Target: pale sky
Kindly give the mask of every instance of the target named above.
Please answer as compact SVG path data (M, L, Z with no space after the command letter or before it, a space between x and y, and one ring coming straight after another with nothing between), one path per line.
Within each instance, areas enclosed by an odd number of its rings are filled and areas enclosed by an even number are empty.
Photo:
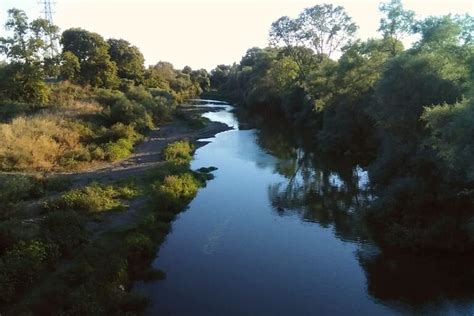
M271 23L280 17L286 15L294 18L304 8L324 3L342 5L359 26L358 38L378 37L377 30L380 17L378 9L379 0L224 0L52 0L56 2L54 6L54 23L64 30L71 27L80 27L100 34L106 38L122 38L139 47L146 59L146 64L154 64L159 61L170 61L179 69L189 64L193 69L204 68L210 70L218 64L229 64L239 61L249 47L265 47L268 43L268 33ZM474 0L404 0L405 8L413 10L421 17L432 15L444 15L449 13L474 14ZM0 0L0 24L5 25L7 9L14 7L24 10L31 19L41 16L41 9L38 0ZM1 27L0 36L5 31Z

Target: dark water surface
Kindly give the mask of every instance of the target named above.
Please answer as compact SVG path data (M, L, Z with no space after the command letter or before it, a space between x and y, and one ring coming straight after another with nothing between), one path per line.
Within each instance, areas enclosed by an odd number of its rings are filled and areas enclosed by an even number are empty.
M228 109L204 115L210 119L223 122L236 129L218 134L208 145L197 150L192 168L216 166L215 176L190 204L189 208L178 216L154 263L155 267L166 272L166 280L136 284L135 290L152 298L149 315L386 315L397 314L472 315L474 311L474 264L472 258L445 256L418 257L396 254L382 254L371 242L360 214L372 197L369 191L367 174L361 167L351 168L337 165L335 161L323 162L303 148L284 125L264 126L258 129L238 130L239 122Z

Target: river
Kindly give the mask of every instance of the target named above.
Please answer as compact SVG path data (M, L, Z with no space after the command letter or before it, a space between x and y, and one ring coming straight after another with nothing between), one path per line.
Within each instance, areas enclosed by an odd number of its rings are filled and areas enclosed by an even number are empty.
M289 129L278 123L253 129L244 128L226 104L222 110L203 114L208 118L228 124L234 129L218 134L196 152L191 168L216 166L215 176L173 223L172 229L152 265L166 273L166 278L160 281L136 284L134 290L151 298L151 305L147 311L148 315L392 315L407 314L472 315L474 308L474 275L472 258L436 256L415 257L411 255L382 253L370 240L361 213L371 199L367 173L361 167L347 168L333 161L327 162L321 161L296 141ZM203 102L209 106L223 106L219 104Z

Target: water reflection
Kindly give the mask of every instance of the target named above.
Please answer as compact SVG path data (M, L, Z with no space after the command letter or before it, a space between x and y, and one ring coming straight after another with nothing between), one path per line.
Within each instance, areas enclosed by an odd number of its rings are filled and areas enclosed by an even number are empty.
M364 213L373 198L366 172L359 166L343 161L340 157L324 158L311 150L311 139L277 121L268 124L258 123L258 129L250 129L256 125L244 119L237 120L229 111L213 113L213 119L232 122L241 129L220 133L207 145L197 150L192 167L217 166L216 178L205 187L191 203L187 211L180 214L153 265L167 273L164 281L138 284L135 289L153 298L153 303L147 314L182 315L314 315L473 314L474 280L473 257L437 256L413 256L394 253L381 252L371 240Z
M440 254L436 255L415 255L403 253L382 252L371 242L369 230L363 215L373 197L370 189L367 173L361 167L343 163L335 164L334 161L328 164L321 160L305 146L304 136L299 137L286 132L290 128L285 128L280 121L278 128L271 124L259 129L258 142L265 150L277 158L273 171L285 177L285 181L272 184L268 186L268 195L275 212L281 216L298 215L304 222L313 222L325 227L332 227L336 236L345 241L357 242L359 246L355 254L366 275L368 294L382 304L388 306L394 311L405 314L451 314L472 315L474 296L474 257L469 255Z
M474 299L474 272L472 268L474 261L471 256L438 254L438 255L415 256L397 253L382 253L374 254L361 248L357 254L358 259L366 274L369 294L388 305L401 311L416 313L437 314L445 314L449 312L453 314L472 315L473 308L472 303Z
M318 156L308 149L310 145L305 140L304 135L295 135L285 132L292 129L284 126L284 122L278 122L279 129L274 128L274 124L264 125L259 129L258 138L258 143L273 156L277 158L274 169L275 172L285 177L285 181L271 184L268 188L268 195L274 209L281 216L297 214L305 221L318 223L324 227L334 226L334 231L339 238L348 241L368 240L368 232L362 215L372 197L368 182L367 174L362 168L346 163L329 166L325 165L324 161L318 160Z

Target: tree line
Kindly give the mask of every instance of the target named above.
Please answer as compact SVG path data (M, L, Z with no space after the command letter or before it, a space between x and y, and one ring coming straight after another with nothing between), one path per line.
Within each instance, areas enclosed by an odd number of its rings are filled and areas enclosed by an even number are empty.
M57 26L50 24L47 20L39 18L30 22L24 11L17 9L10 9L5 27L10 36L0 38L0 53L7 58L1 65L0 70L1 94L2 100L7 100L34 103L41 105L47 104L49 93L48 79L67 80L80 85L96 88L116 89L123 90L130 86L143 86L150 89L159 89L163 93L168 93L180 101L192 96L198 95L209 88L209 77L205 69L193 70L189 67L179 70L173 68L172 64L165 62L160 62L155 65L145 68L143 55L137 47L122 39L110 39L106 40L99 34L79 28L73 28L66 30L60 34ZM55 53L54 44L59 42L61 53Z
M193 70L188 66L181 70L175 69L171 63L161 61L146 68L144 57L138 48L123 39L104 39L101 35L79 28L72 28L60 33L58 27L43 19L29 20L25 13L18 9L9 9L5 28L8 36L0 38L0 53L6 60L0 63L0 170L17 171L44 171L72 169L83 169L102 161L122 159L131 154L134 144L150 129L171 119L179 103L199 95L210 88L209 75L205 69Z
M374 236L384 245L395 248L460 250L473 249L474 164L472 160L474 148L474 18L469 15L430 16L424 19L417 19L415 13L404 8L401 0L391 0L379 5L382 16L379 26L380 37L363 41L354 37L358 27L343 7L325 4L305 9L295 18L284 16L270 25L270 47L249 49L238 64L217 66L211 73L211 87L221 95L236 102L239 108L262 114L264 119L277 115L285 118L296 127L311 131L314 148L322 154L366 166L377 197L367 212L367 219L371 224ZM411 34L419 38L410 48L405 49L401 40ZM333 58L336 52L342 53L338 59Z

